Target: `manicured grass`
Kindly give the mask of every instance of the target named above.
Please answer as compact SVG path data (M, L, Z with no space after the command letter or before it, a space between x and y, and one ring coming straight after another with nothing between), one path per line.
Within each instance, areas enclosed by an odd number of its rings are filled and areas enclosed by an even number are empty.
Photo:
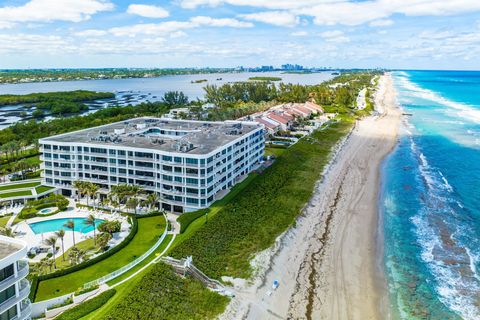
M158 263L153 266L150 272L144 275L141 279L123 299L112 307L108 314L101 318L97 317L96 319L114 320L159 319L213 319L225 309L229 299L209 290L199 281L190 277L182 278L174 273L173 268L163 263Z
M1 186L0 187L0 191L11 190L13 190L25 188L31 188L39 186L42 183L38 182L29 182L27 183L9 184L8 184Z
M87 239L76 244L76 248L86 251L96 250L99 249L94 246L94 239ZM63 259L62 255L56 258L56 261L57 269L62 269L70 267L70 262L68 257L68 253L70 252L72 248L69 248L69 249L65 251L65 261L63 261ZM61 242L58 238L57 245L59 248L59 252L62 252ZM65 238L69 236L67 231L65 235Z
M249 261L255 254L271 246L277 237L291 226L305 204L311 196L316 182L319 178L324 167L328 163L331 151L337 142L348 133L353 124L353 119L349 118L333 124L327 129L315 132L310 136L304 138L286 150L271 167L251 182L248 189L239 194L220 210L216 215L209 219L208 223L195 228L195 233L191 234L188 227L185 233L179 236L184 236L183 241L179 242L170 253L174 258L183 258L192 254L195 265L208 275L215 278L219 278L224 275L247 278L251 275L252 270Z
M49 299L54 297L73 292L87 282L91 281L108 274L120 268L136 259L153 246L165 229L166 223L163 216L155 216L138 219L138 231L136 235L127 246L111 256L93 265L81 270L60 277L54 278L39 282L39 285L35 300L38 301Z
M264 152L265 157L274 155L272 156L278 157L284 153L287 149L285 148L276 148L266 147L265 150L265 154Z
M7 216L0 217L0 227L5 227L7 223L11 217L11 215Z
M32 194L33 193L29 190L22 190L24 191L19 191L3 193L0 194L0 198L4 198L2 199L9 198L25 196L31 196Z
M156 250L144 260L133 268L126 272L120 276L106 283L110 286L120 282L136 272L146 265L154 259L161 253L162 253L167 246L170 242L173 236L171 234L167 234L164 240ZM165 256L168 255L168 250L167 253Z
M46 192L55 188L51 187L45 186L39 186L35 188L35 190L37 194L42 194L40 193Z

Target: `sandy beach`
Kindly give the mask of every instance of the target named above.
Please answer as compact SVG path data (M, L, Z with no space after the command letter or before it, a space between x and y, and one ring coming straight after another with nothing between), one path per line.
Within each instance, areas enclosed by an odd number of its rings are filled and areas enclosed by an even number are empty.
M318 182L313 196L295 226L278 238L274 247L259 254L253 261L256 269L256 277L250 282L234 281L236 295L221 318L227 319L388 319L385 283L378 259L381 248L378 244L379 236L378 197L380 181L380 169L382 161L395 146L402 113L396 105L395 94L390 74L381 77L375 99L375 107L379 114L359 121L348 137L340 144L322 180ZM271 287L274 280L279 280L280 286L273 292Z

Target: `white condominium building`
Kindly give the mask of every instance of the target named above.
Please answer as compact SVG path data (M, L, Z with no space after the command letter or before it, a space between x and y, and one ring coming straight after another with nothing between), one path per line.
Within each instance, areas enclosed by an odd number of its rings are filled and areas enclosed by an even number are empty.
M28 261L24 260L27 252L27 247L25 242L0 235L0 320L17 320L30 319L31 308L31 304L28 298L30 291L30 284L26 277L29 271Z
M106 194L112 185L123 184L138 185L148 192L155 192L159 194L163 208L168 211L186 212L208 207L221 195L223 195L245 175L252 171L262 159L264 152L264 126L258 123L237 121L213 122L165 119L161 118L137 118L129 120L40 139L42 165L43 169L43 184L59 188L63 194L68 196L76 194L72 183L77 180L89 181L99 185L101 193Z

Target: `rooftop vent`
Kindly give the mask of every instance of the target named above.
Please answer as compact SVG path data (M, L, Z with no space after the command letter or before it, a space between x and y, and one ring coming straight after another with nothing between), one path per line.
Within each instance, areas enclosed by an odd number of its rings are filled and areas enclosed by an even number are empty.
M150 141L154 144L161 145L165 143L166 142L162 139L155 138Z
M188 142L178 142L176 146L176 150L179 152L183 152L185 153L190 151L194 149L194 145L192 143Z
M241 135L242 133L243 132L237 129L233 129L226 132L227 135Z

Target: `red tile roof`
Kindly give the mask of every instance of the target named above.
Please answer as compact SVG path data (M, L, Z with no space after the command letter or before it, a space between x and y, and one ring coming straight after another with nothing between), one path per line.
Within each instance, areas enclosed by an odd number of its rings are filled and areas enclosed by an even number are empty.
M271 129L275 129L279 126L278 125L274 125L274 124L261 118L258 118L254 120L257 122L266 125L264 126Z
M287 119L280 115L276 114L272 112L273 113L268 113L266 116L271 119L282 124L287 125L289 121Z

